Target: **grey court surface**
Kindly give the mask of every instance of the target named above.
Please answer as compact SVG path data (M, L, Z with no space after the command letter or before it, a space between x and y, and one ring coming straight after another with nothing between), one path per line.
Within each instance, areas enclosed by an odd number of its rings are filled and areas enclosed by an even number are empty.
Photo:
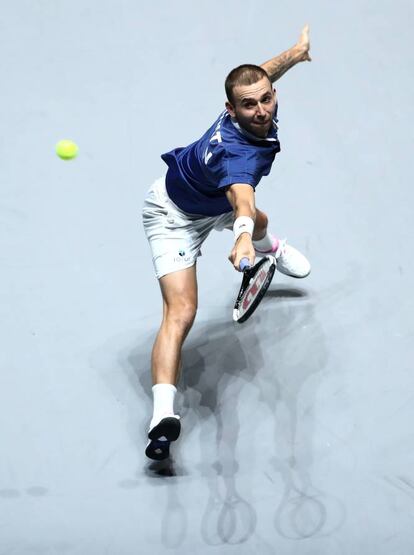
M246 1L172 2L15 0L1 5L0 299L0 554L136 555L157 554L409 555L414 550L413 197L413 3L408 1L314 2ZM296 67L278 82L281 150L270 176L262 180L257 192L257 205L268 212L275 232L305 252L313 264L313 274L301 283L278 275L260 309L250 321L238 327L231 322L232 306L240 278L226 259L233 240L230 233L210 236L199 263L200 310L184 352L184 372L177 401L184 428L170 465L153 466L144 458L145 434L151 412L149 356L160 319L161 300L139 216L146 188L166 170L159 154L197 139L223 110L223 78L235 66L245 62L261 63L294 43L305 22L310 22L313 62ZM54 153L54 144L63 137L77 141L81 152L74 162L62 162Z

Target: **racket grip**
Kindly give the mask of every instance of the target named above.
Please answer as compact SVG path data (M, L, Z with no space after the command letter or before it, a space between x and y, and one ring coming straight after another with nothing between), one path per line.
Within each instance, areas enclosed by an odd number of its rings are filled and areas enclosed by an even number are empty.
M249 259L247 257L240 259L239 267L241 271L244 271L250 269L251 266L250 265Z

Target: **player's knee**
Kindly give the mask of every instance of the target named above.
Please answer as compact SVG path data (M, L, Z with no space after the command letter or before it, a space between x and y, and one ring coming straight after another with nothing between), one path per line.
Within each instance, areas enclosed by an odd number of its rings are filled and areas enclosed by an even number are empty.
M254 234L256 235L260 235L265 233L267 229L268 225L268 219L267 215L263 212L257 209L256 214L256 218L254 230Z
M187 333L191 327L194 321L196 315L197 309L196 303L191 301L185 300L187 301L182 301L176 302L171 305L167 307L166 317L170 324L180 333Z

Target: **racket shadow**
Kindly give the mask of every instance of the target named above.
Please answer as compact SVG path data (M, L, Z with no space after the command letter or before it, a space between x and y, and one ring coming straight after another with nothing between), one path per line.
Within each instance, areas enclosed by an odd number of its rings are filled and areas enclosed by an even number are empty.
M239 476L238 450L240 434L244 434L241 428L239 411L235 406L235 401L246 387L255 377L264 363L259 341L254 329L248 324L242 328L225 320L217 319L199 325L184 348L184 363L185 371L182 377L181 385L186 395L186 406L183 411L189 410L185 421L193 420L197 431L192 437L192 441L198 436L201 462L198 466L208 488L208 497L202 517L200 530L204 543L212 546L244 544L255 533L258 519L251 495L243 486L243 481ZM250 364L252 356L256 364Z
M309 294L306 290L298 288L284 287L279 286L276 288L269 288L263 300L266 301L266 298L295 299L308 298Z

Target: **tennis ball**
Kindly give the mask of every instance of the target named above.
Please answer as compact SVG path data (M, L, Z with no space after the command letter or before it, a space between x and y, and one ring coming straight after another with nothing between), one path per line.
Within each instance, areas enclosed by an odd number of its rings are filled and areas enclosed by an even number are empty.
M69 140L62 140L57 143L55 148L57 154L60 158L64 160L68 160L72 159L76 157L78 153L78 146L73 141Z

